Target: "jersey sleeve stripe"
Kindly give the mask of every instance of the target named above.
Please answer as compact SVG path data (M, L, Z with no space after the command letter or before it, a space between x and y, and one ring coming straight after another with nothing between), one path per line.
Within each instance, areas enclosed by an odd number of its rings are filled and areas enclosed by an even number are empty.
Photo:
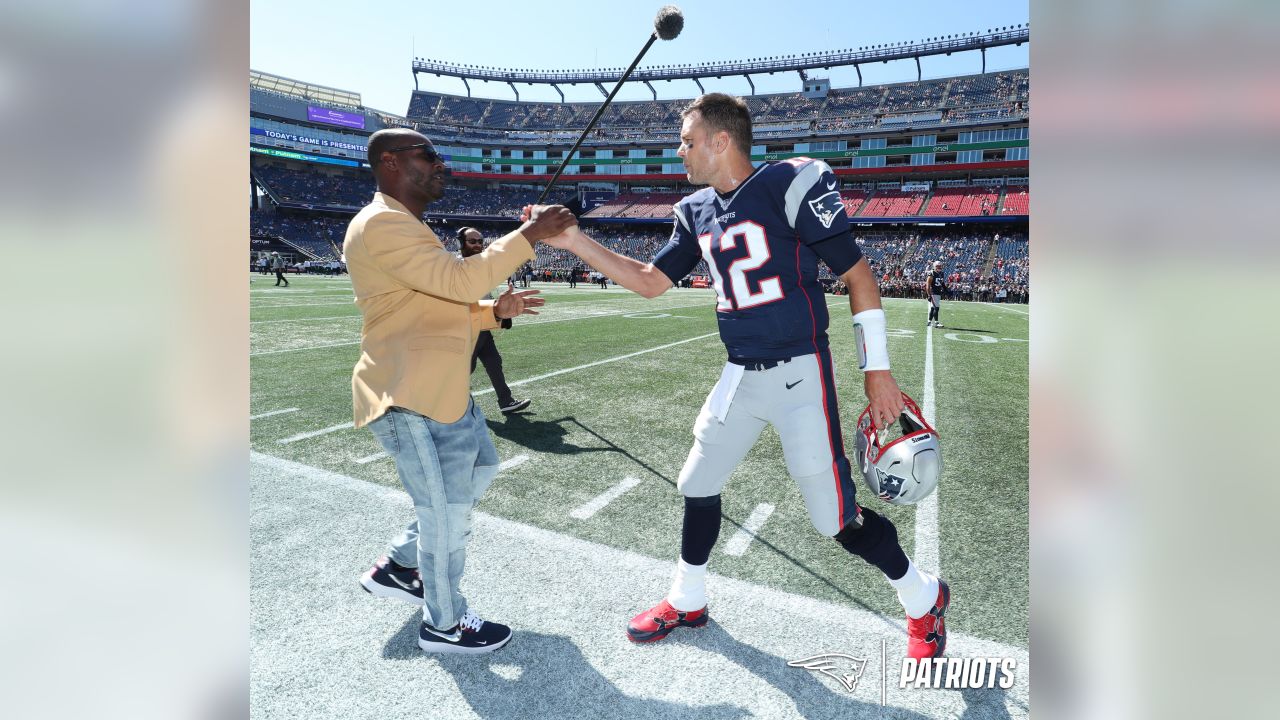
M673 209L675 217L688 233L692 235L693 231L685 217L680 204L678 203L673 205Z
M818 183L823 172L829 169L825 162L813 161L802 168L793 179L785 194L785 211L788 223L791 228L795 228L797 215L804 201L805 197L813 186Z

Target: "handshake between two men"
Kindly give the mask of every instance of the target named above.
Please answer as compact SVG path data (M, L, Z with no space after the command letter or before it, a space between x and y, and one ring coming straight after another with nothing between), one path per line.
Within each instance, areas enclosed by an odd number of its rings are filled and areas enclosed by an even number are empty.
M570 250L571 235L578 233L577 217L564 205L528 205L523 208L520 218L524 223L518 230L536 249L537 242L544 242L553 247ZM545 306L545 299L533 297L541 292L537 289L516 291L513 285L509 284L507 291L498 297L495 306L495 316L501 319L513 318L520 315L538 315L532 308Z

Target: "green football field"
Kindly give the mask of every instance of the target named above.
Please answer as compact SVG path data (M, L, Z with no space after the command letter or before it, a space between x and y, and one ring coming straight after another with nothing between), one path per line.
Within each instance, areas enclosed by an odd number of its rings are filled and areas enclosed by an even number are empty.
M486 415L504 467L477 510L541 537L585 541L605 554L673 563L679 552L682 503L674 483L692 440L691 425L725 362L710 290L678 289L650 301L621 289L535 283L548 302L539 317L521 317L514 328L496 335L514 395L534 400L528 412L503 418L482 367L472 377L472 390ZM924 300L886 299L891 360L898 384L930 414L942 438L945 470L937 495L919 508L886 506L859 484L859 501L893 520L908 554L947 579L954 595L946 626L950 632L1026 653L1028 642L1028 307L944 302L941 329L926 330ZM394 466L368 431L351 427L350 376L359 352L360 319L347 278L296 277L289 288L273 288L274 278L251 274L251 437L254 483L263 482L265 464L399 490ZM777 433L769 428L723 490L723 531L711 559L711 571L749 586L784 593L900 623L902 610L883 576L814 531L785 468ZM856 363L846 297L827 296L846 449L852 454L855 421L865 402ZM272 591L262 586L261 545L290 537L327 537L323 517L297 513L278 521L264 495L251 501L255 616ZM398 527L363 527L355 557L367 567ZM620 636L628 618L650 602L628 597L600 621ZM953 710L939 696L897 703L929 716L948 716ZM527 593L539 571L524 579L518 570L499 581L501 593ZM255 672L273 664L265 639L255 641ZM589 566L570 570L579 583L607 582ZM1026 704L1010 697L1006 713L1025 715ZM667 586L660 580L649 588L649 601L659 600ZM863 701L881 700L879 674ZM863 650L880 662L879 640ZM483 546L487 537L478 529L471 543ZM351 587L365 567L351 567ZM773 610L759 622L777 621Z

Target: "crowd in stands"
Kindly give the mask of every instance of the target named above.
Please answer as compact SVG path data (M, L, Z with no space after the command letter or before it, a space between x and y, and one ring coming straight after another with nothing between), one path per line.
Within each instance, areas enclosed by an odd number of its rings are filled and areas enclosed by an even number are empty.
M948 289L946 299L985 300L1007 299L1011 301L1026 302L1029 274L1027 233L960 226L964 228L856 229L855 240L879 280L882 294L888 297L922 297L924 281L935 261L942 261ZM251 210L251 235L278 237L311 252L318 258L308 271L325 273L336 258L334 248L340 248L350 218ZM587 232L604 246L647 263L670 239L670 226L587 225ZM564 281L572 269L590 270L574 254L542 244L531 268L535 280ZM458 252L456 234L463 222L446 220L428 223L449 251ZM510 223L472 222L489 240L511 231ZM820 279L829 290L840 291L840 282L820 263ZM707 277L706 264L701 262L691 275Z
M806 120L814 130L843 130L876 127L882 117L929 111L937 113L930 122L939 125L988 117L1026 117L1030 75L1027 70L1012 70L972 76L832 90L824 98L808 98L799 93L744 96L756 124ZM476 125L490 132L497 129L507 134L584 126L600 104L596 103L523 103L414 91L407 113L410 119L443 124L464 137ZM595 133L602 139L649 138L655 128L674 133L680 124L679 111L689 102L682 99L615 103L606 110Z
M280 201L318 205L335 205L359 207L367 203L374 190L373 178L366 173L338 173L297 169L272 162L255 162L251 169L259 183L269 188Z
M888 230L876 232L859 232L855 238L879 281L882 294L891 297L923 297L924 282L935 261L942 261L947 287L944 299L995 301L999 298L1026 303L1028 288L1028 242L1025 232L996 231L982 228L959 231L951 228L918 228L907 230Z
M940 187L930 191L872 190L848 188L841 191L841 198L850 217L946 217L1028 213L1028 189L1024 186L1008 186L1002 207L1000 203L1001 189L981 186ZM300 170L269 161L254 165L254 177L281 201L321 206L360 207L367 203L374 191L372 179L364 175ZM445 196L431 206L431 214L515 217L524 205L532 203L541 191L530 188L473 188L460 185L446 186ZM619 217L664 219L670 216L671 206L684 197L683 193L624 193L585 214L591 218ZM570 186L552 195L552 202L568 202L576 193Z

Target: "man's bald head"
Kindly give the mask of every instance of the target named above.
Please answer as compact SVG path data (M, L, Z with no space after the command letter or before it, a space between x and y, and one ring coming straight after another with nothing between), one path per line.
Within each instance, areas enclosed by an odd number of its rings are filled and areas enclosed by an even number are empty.
M427 138L419 132L406 128L387 128L373 133L369 138L367 159L376 176L381 164L382 154L403 147L428 142Z
M379 191L399 201L419 215L425 210L426 205L442 198L449 173L447 164L426 136L413 130L401 128L379 130L369 137L368 160Z

